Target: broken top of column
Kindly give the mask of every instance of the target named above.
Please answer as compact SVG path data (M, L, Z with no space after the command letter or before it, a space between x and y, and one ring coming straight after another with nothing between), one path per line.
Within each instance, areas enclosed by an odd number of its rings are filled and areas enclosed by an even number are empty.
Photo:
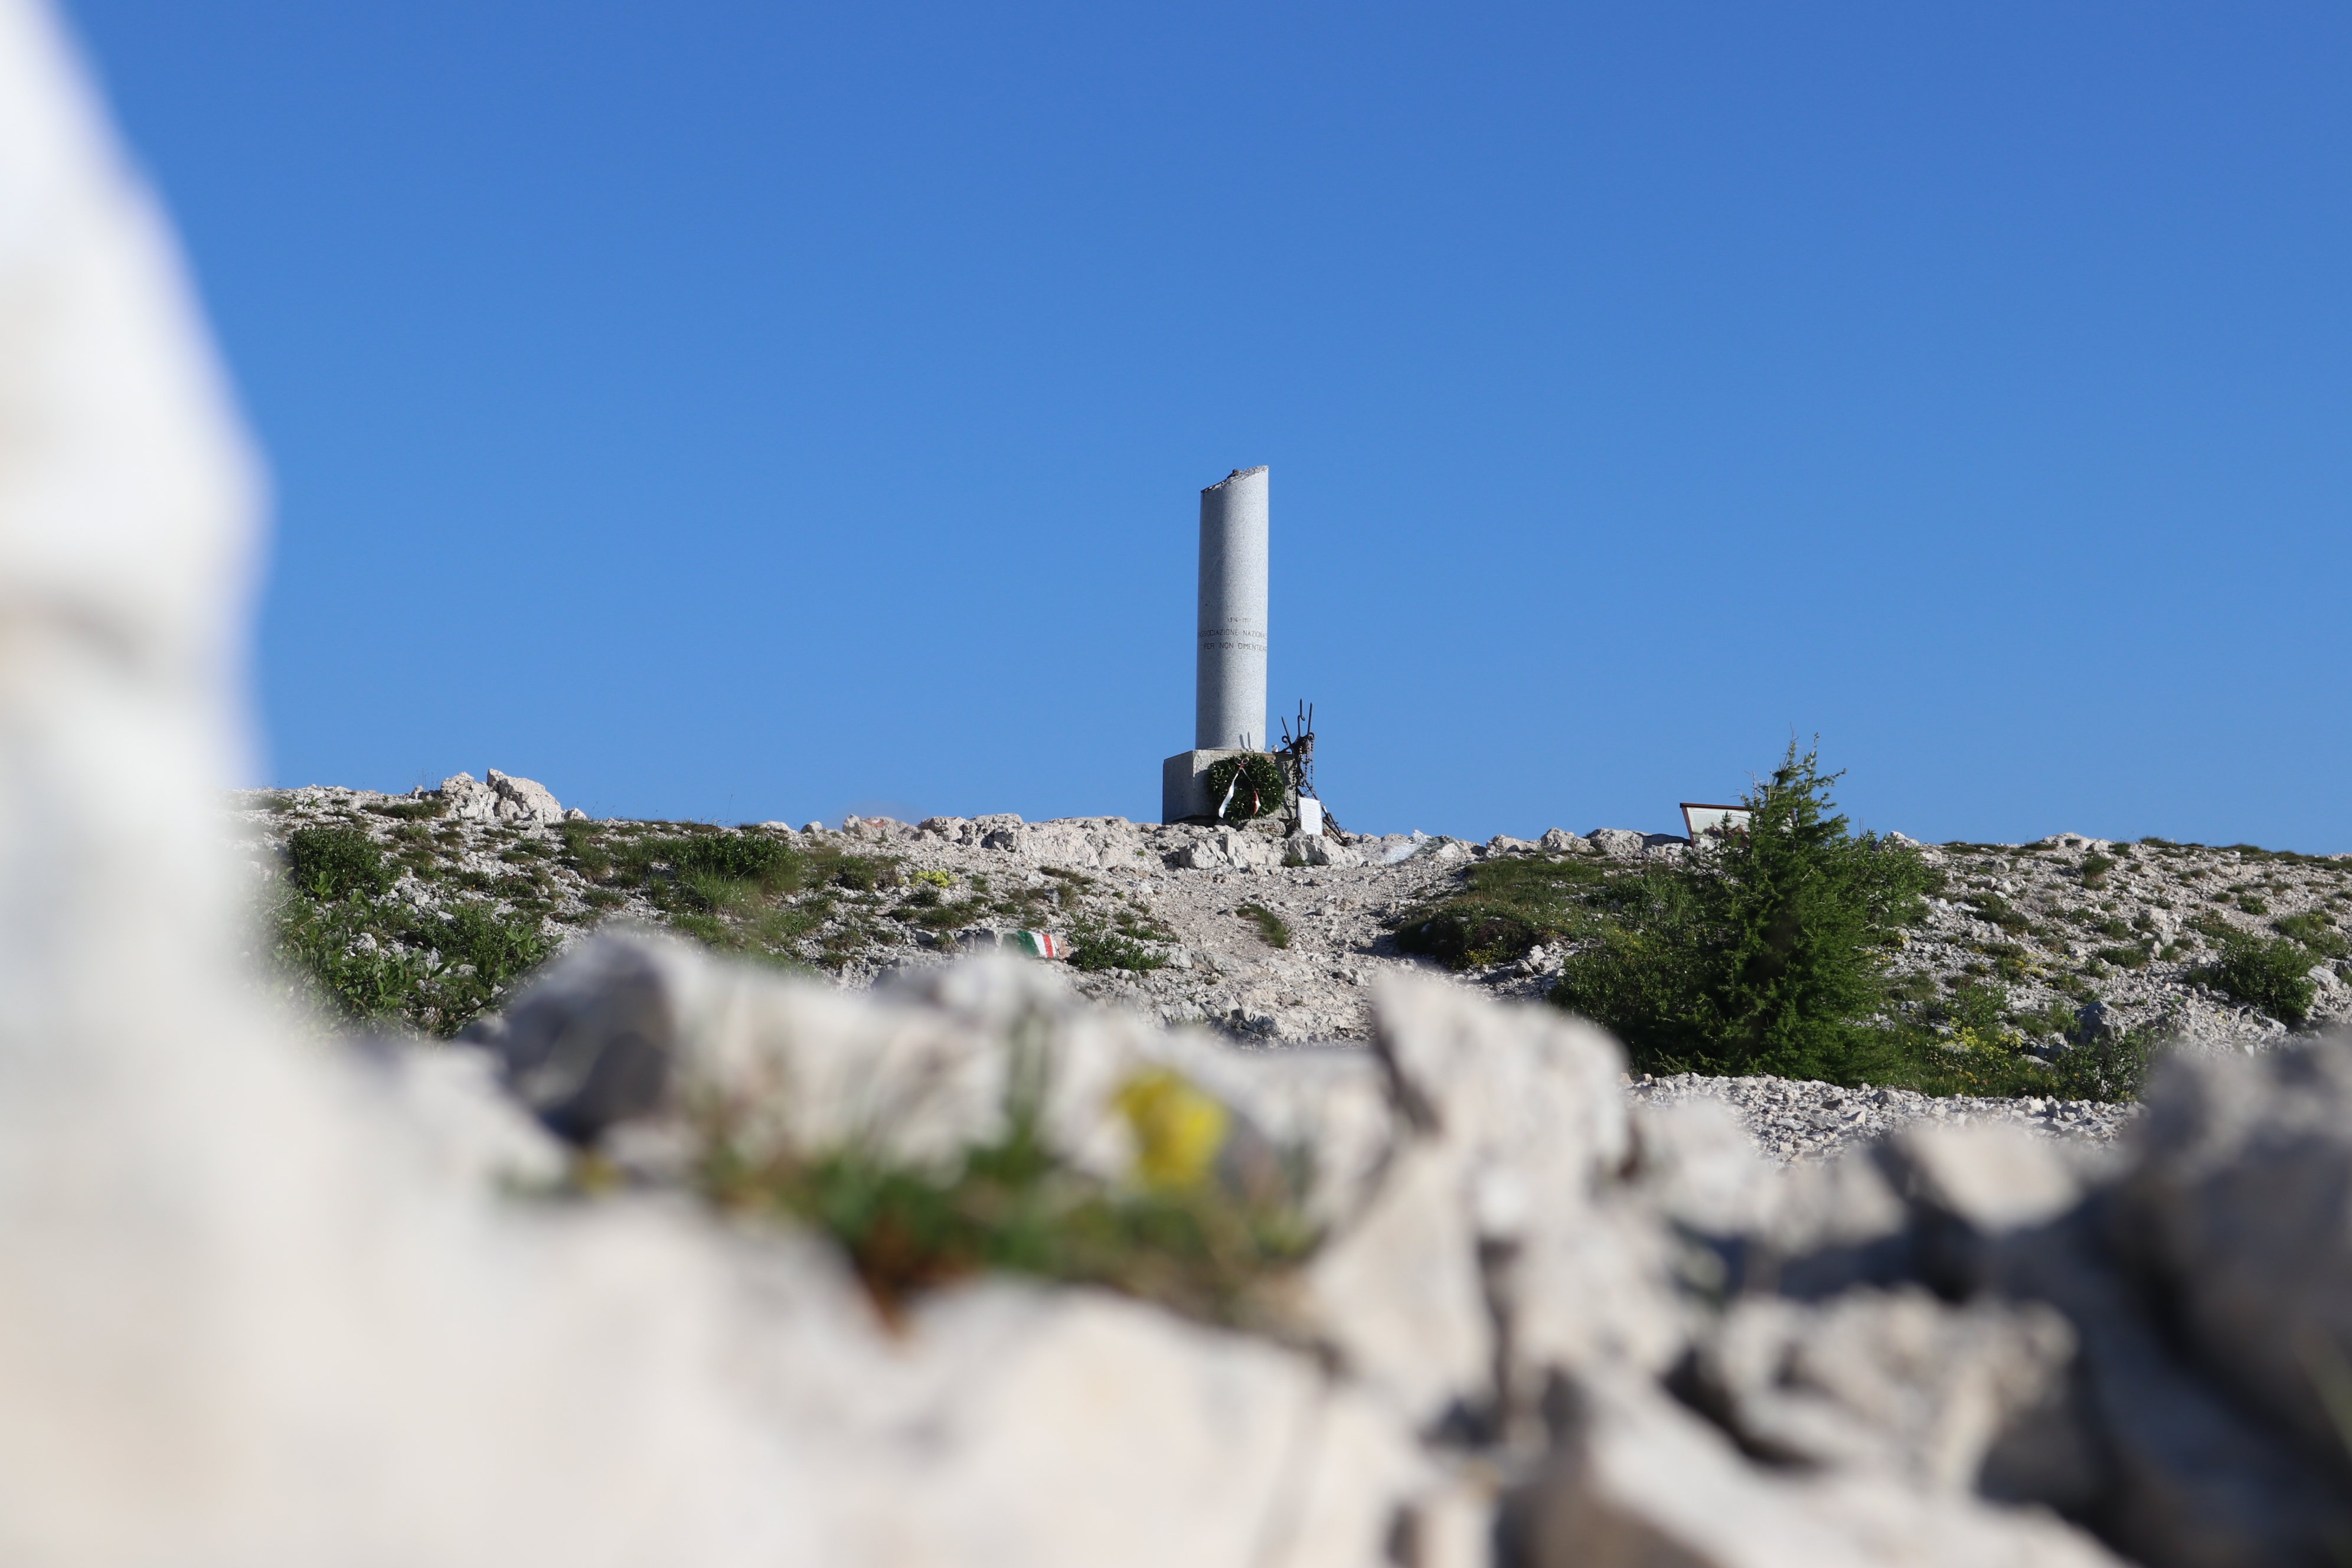
M1201 515L1195 747L1202 750L1265 749L1265 740L1268 570L1268 467L1238 469L1202 492Z

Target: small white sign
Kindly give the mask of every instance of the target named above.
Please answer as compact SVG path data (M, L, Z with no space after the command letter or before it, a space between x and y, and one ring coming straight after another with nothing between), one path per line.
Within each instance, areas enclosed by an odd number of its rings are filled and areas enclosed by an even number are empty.
M1746 834L1751 811L1742 806L1685 802L1680 804L1690 842L1696 844L1706 838Z
M1323 806L1319 799L1310 796L1301 796L1298 800L1299 831L1302 836L1312 837L1321 837L1323 829Z

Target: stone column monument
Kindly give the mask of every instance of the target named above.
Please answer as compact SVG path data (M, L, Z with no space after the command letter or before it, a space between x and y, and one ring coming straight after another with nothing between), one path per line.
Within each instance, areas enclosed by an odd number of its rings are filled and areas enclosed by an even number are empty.
M1265 750L1269 469L1263 466L1233 473L1201 495L1197 638L1195 749L1167 759L1163 765L1163 822L1212 815L1216 803L1208 800L1203 774L1217 760L1239 752Z

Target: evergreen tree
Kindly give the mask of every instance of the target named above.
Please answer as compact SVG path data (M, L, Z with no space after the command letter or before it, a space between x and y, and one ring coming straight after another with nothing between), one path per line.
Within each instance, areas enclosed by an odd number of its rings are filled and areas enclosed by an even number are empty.
M1612 1027L1644 1070L1759 1073L1851 1081L1884 1068L1895 1044L1872 1020L1885 1006L1885 958L1898 926L1918 918L1927 873L1916 852L1874 835L1853 836L1829 794L1839 774L1820 772L1817 748L1801 754L1793 742L1781 764L1742 801L1750 814L1747 829L1692 853L1685 865L1621 880L1599 943L1569 962L1551 1000Z

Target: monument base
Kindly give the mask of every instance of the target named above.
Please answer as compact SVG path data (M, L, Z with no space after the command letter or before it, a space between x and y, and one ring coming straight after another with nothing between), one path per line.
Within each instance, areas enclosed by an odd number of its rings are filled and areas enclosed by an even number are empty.
M1206 773L1213 765L1223 759L1251 754L1241 749L1195 750L1171 756L1162 763L1162 823L1171 824L1192 819L1211 819L1218 803L1209 797Z

